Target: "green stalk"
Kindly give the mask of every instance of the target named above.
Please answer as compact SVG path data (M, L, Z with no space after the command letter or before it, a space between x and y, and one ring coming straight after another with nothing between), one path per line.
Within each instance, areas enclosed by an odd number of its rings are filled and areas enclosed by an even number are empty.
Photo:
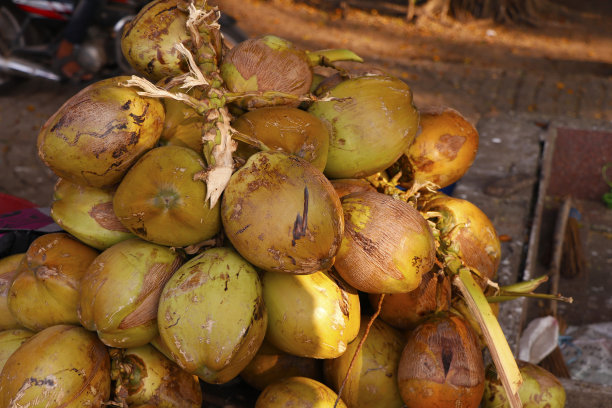
M485 297L489 303L498 303L513 300L521 297L525 297L559 301L563 301L569 303L573 303L573 298L569 297L570 298L559 295L550 294L542 293L534 293L530 292L526 293L520 292L516 292L501 290L498 295L490 296Z
M469 309L478 322L481 328L494 363L498 371L508 398L511 408L522 408L523 406L518 393L518 390L523 381L515 359L497 319L493 313L488 302L481 289L474 279L470 270L464 267L460 267L452 272L456 272L452 278L452 282L459 290L466 302Z
M339 61L344 61L363 62L363 59L356 54L352 51L347 49L325 49L327 50L309 51L306 52L309 62L311 66L324 65L333 67L333 63Z

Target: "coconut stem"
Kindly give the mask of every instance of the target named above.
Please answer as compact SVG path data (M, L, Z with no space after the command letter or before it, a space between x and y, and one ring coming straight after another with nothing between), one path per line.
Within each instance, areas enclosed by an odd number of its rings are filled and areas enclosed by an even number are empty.
M350 362L349 366L339 389L338 394L333 407L336 408L341 398L342 393L357 357L361 350L369 334L372 325L381 312L383 300L384 300L385 294L381 294L378 302L377 309L368 322L363 336L358 344L356 349Z
M352 51L347 49L325 49L327 50L310 51L306 51L309 62L311 66L321 65L330 67L335 68L333 64L335 62L342 61L363 62L362 58Z
M480 287L474 279L470 270L464 267L453 273L452 280L453 285L458 288L466 303L469 309L478 322L481 328L494 363L498 371L511 408L522 408L523 406L518 393L518 390L522 382L522 377L514 357L497 319L493 313Z

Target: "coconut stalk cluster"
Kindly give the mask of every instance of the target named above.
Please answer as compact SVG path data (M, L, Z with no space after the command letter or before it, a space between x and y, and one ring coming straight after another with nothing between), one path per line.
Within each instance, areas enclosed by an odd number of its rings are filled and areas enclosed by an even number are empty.
M524 381L489 302L532 293L537 284L505 289L494 283L501 253L499 240L490 219L472 203L440 193L439 189L458 181L472 164L478 148L478 131L453 108L417 109L409 85L389 74L348 70L342 61L363 62L350 50L303 51L284 39L268 35L227 48L219 29L217 9L200 0L154 0L127 26L122 38L123 52L139 76L112 77L92 84L68 100L42 127L37 142L40 159L58 176L51 215L64 231L38 237L24 253L0 259L0 407L29 406L114 407L200 407L205 401L200 384L218 385L238 380L259 392L255 407L478 407L483 399L503 401L513 408L522 406L521 400L538 401L538 390L556 388L548 407L563 407L565 395L559 382ZM493 356L495 376L485 376L484 350Z

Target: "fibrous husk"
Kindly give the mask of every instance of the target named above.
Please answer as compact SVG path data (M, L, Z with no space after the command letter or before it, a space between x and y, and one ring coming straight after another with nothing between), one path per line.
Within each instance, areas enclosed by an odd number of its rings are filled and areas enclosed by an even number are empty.
M312 69L305 51L298 49L289 41L273 35L267 35L260 37L246 40L236 45L223 57L223 61L220 67L221 74L225 84L231 92L276 91L299 96L309 93L313 75Z
M484 363L480 348L470 326L459 316L438 315L431 318L417 326L409 335L400 359L398 371L398 382L402 399L408 408L420 408L425 407L448 408L463 407L478 408L484 392Z
M435 242L431 231L427 222L419 212L407 203L378 192L356 192L343 197L342 202L345 224L345 230L341 245L336 257L334 268L342 278L354 288L367 293L401 293L411 291L418 287L424 274L432 269L435 258Z
M404 293L386 294L383 300L380 316L382 320L395 328L403 330L408 329L412 329L417 326L419 322L435 312L448 310L450 305L451 295L451 290L450 279L441 274L439 268L435 267L424 274L420 284L416 289ZM369 299L372 306L375 307L378 303L381 295L370 294Z
M55 186L50 215L57 224L82 242L99 250L103 250L117 243L135 236L118 220L112 206L114 191L80 185L60 178Z
M89 330L96 331L103 342L110 347L137 347L149 343L157 334L157 308L161 292L165 284L184 261L181 256L167 247L155 244L137 238L133 238L114 245L103 252L93 261L82 278L80 288L79 317L81 324Z

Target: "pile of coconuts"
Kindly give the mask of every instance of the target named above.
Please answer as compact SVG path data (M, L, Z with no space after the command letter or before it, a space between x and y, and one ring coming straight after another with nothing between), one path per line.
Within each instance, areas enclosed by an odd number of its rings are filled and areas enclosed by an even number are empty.
M266 35L228 48L220 32L218 10L201 0L154 0L126 28L121 39L124 54L138 75L114 77L93 83L69 99L43 126L36 141L40 158L58 177L50 215L63 230L34 239L27 252L0 259L0 407L214 407L206 392L236 382L255 391L254 407L508 407L564 407L566 393L554 375L521 361L520 402L509 400L501 364L486 366L483 356L494 345L458 275L466 272L476 291L492 301L505 293L494 282L501 255L499 238L488 217L472 203L439 192L459 180L471 165L478 149L478 131L458 112L452 108L416 109L409 85L387 73L347 69L343 61L362 62L351 50L304 51L278 36Z

